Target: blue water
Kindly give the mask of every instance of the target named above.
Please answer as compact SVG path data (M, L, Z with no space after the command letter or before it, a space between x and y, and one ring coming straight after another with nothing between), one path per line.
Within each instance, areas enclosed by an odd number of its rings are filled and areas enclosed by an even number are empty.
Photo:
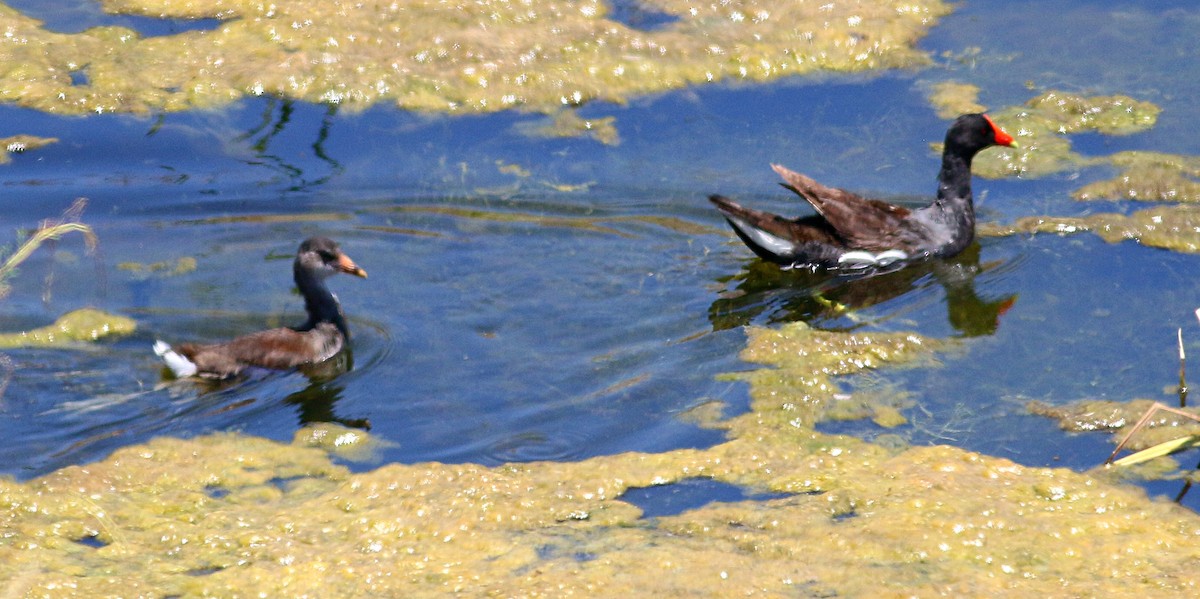
M621 495L621 499L643 509L642 518L652 518L675 515L716 502L734 502L748 500L755 500L759 501L784 498L790 495L779 493L754 493L735 485L709 479L689 478L673 484L630 489Z
M1069 435L1023 408L1029 399L1054 404L1092 397L1173 399L1166 390L1176 381L1175 329L1182 326L1192 355L1200 355L1198 257L1082 237L1024 236L988 240L957 264L967 277L926 270L892 277L880 284L838 286L779 273L753 260L703 198L716 191L777 212L796 213L798 203L779 187L767 164L778 161L823 181L883 196L931 194L938 160L927 149L946 129L924 99L929 84L950 78L980 85L984 102L999 108L1052 88L1095 94L1124 93L1162 106L1158 127L1130 137L1078 136L1076 149L1089 155L1136 149L1200 155L1197 115L1200 11L1188 2L965 2L921 43L936 65L912 72L791 79L767 85L708 86L580 110L587 117L615 116L622 144L527 138L515 126L541 117L516 113L453 117L409 114L384 105L355 114L271 99L247 100L225 109L144 118L108 115L65 118L0 106L10 132L58 137L60 142L0 166L0 240L64 210L76 196L90 199L84 217L101 239L97 256L84 255L81 240L69 237L26 263L0 307L0 330L38 326L87 304L135 317L141 326L136 336L84 350L11 350L16 373L0 401L0 472L25 479L163 434L187 436L224 429L288 440L301 422L330 420L367 427L390 443L380 460L502 462L711 446L724 438L679 416L704 402L722 400L731 415L747 409L747 388L714 377L752 367L736 358L745 341L740 326L804 319L823 327L905 330L962 338L964 348L941 357L941 366L881 374L885 383L913 393L909 425L886 431L866 422L829 424L827 429L867 436L897 434L916 444L949 443L1029 464L1090 468L1112 449L1101 435ZM336 238L371 278L333 280L355 332L353 369L333 378L297 373L260 373L239 384L212 388L163 380L151 341L211 340L303 320L299 299L291 290L289 257L303 238L317 233ZM1129 203L1076 204L1069 191L1112 174L1097 167L1035 180L975 181L982 220L1005 222L1025 215L1131 211ZM197 271L173 277L149 277L116 268L119 263L175 260L196 257ZM861 305L854 318L824 313L809 300L813 286ZM99 24L92 3L68 2L91 15L50 23L58 31ZM1174 495L1175 485L1157 483L1151 492ZM528 170L527 178L501 171L508 164Z
M98 2L74 0L6 0L5 4L28 16L42 21L47 30L59 33L77 33L95 27L110 27L117 26L131 29L144 37L168 36L190 31L215 29L221 22L217 19L169 19L132 15L120 15L104 13Z

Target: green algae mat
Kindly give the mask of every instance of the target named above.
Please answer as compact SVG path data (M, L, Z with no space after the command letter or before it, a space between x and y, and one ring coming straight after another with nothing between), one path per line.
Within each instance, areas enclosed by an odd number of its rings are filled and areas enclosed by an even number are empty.
M1105 481L1105 475L1029 467L949 447L891 449L813 430L832 405L844 400L841 379L871 370L931 360L945 344L908 333L830 333L796 323L774 330L751 328L744 358L766 366L734 376L751 382L752 411L720 423L732 440L709 449L618 455L571 463L547 462L491 467L432 463L385 466L357 475L331 461L331 455L370 442L363 433L325 425L300 430L291 445L227 433L186 440L164 438L118 451L100 463L69 467L26 483L0 482L0 574L9 596L443 596L449 594L513 596L1105 596L1176 597L1194 593L1200 583L1200 518L1172 503L1148 500L1140 489ZM698 477L787 494L781 498L712 504L676 515L649 519L619 497L629 488L669 484Z
M622 102L631 96L681 88L689 84L728 80L760 81L818 71L860 71L925 65L930 59L913 46L949 7L934 0L811 2L723 2L706 4L677 0L646 0L637 4L675 20L654 31L636 30L611 19L606 3L526 0L361 2L225 0L101 0L105 11L165 18L219 18L216 29L146 39L122 27L98 27L74 35L48 32L39 22L0 4L5 33L0 39L0 100L55 113L151 112L185 110L226 104L248 95L274 95L299 100L363 107L382 100L410 110L488 112L516 108L542 112L595 100Z
M108 336L125 336L133 333L136 328L136 321L125 317L90 308L85 308L69 312L48 325L24 331L0 333L0 349L27 347L70 347L89 341L95 341Z

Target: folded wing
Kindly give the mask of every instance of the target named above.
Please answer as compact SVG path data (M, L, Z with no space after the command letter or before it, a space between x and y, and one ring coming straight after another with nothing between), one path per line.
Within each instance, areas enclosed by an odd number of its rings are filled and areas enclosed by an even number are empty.
M896 248L902 241L906 229L905 218L911 213L908 209L876 200L864 198L851 192L823 185L808 177L773 163L772 167L786 182L783 186L798 194L812 205L825 221L833 234L847 247L880 252Z

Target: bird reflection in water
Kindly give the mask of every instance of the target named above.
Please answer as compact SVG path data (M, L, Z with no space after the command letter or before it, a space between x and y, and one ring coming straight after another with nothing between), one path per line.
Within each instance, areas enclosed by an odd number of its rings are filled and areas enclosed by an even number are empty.
M903 269L849 275L805 270L784 270L774 264L757 259L751 260L742 272L722 281L728 290L710 306L709 317L715 331L743 326L765 319L766 323L804 321L815 324L841 319L848 311L863 309L895 299L915 290L937 283L945 290L948 323L963 337L993 335L999 326L999 319L1016 301L1017 293L993 299L982 297L975 291L975 279L981 274L1004 266L1003 262L980 263L980 244L975 242L953 258L910 263Z
M347 347L333 357L318 364L299 367L298 372L307 378L308 384L305 388L289 394L282 400L285 405L292 405L298 407L298 425L303 426L315 423L329 422L362 430L371 430L370 420L363 418L347 418L339 416L335 411L335 404L340 400L345 389L345 384L336 382L339 377L353 369L353 357L351 349ZM196 386L202 397L220 394L243 386L249 378L268 371L260 369L251 369L247 373L227 379L212 379L192 378L185 381ZM207 412L207 416L228 412L253 405L259 401L254 396L224 404L218 408Z
M345 388L345 383L335 383L339 376L353 369L352 350L348 347L331 359L315 365L305 367L300 370L309 380L309 387L286 396L284 403L297 406L299 410L299 424L303 426L312 423L333 422L347 427L370 431L371 426L370 421L364 418L344 418L337 415L334 410L335 403L340 400Z

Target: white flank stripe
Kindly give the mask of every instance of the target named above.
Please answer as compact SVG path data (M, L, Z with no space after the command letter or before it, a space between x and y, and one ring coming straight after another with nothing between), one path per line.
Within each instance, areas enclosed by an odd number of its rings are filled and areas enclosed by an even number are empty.
M752 226L740 219L731 217L731 219L737 227L757 244L775 254L782 256L787 256L795 253L796 248L795 244L789 241Z
M875 254L865 251L855 251L847 252L841 255L838 260L839 264L851 267L884 266L891 264L898 261L907 259L908 255L904 252L894 249Z

